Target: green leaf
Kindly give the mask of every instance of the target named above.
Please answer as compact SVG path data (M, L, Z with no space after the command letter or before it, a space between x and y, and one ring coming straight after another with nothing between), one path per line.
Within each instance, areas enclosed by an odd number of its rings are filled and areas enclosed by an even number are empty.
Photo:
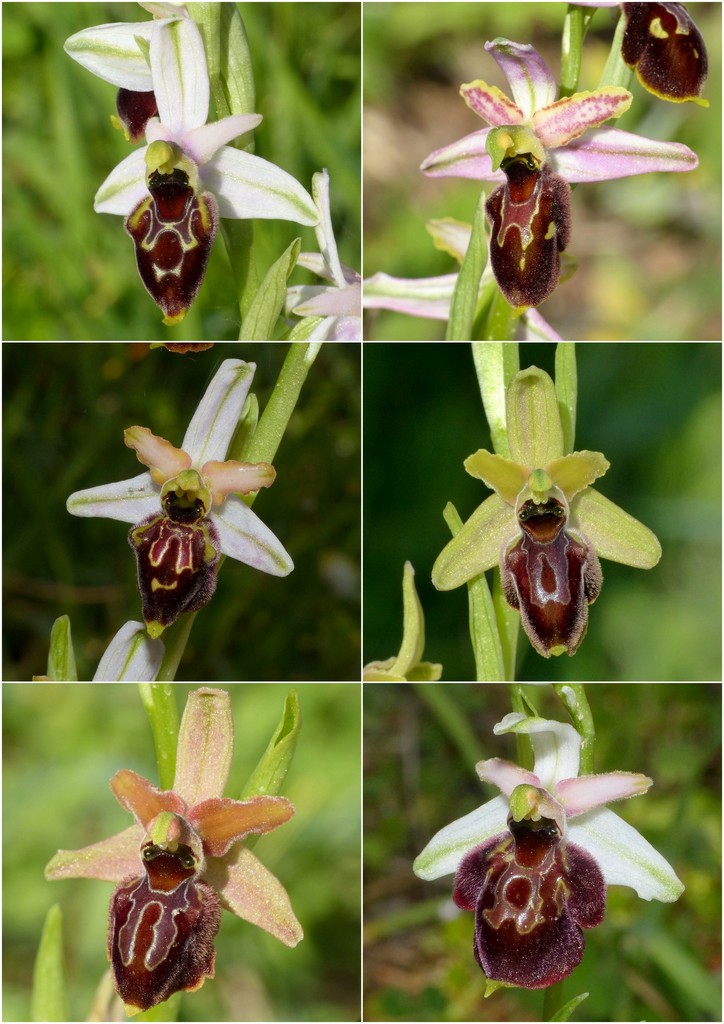
M555 357L555 388L563 433L564 455L573 451L575 439L576 412L577 400L577 375L575 343L571 342L561 342L557 345Z
M287 335L287 340L293 341L308 340L319 325L323 322L324 318L320 316L308 316L298 321Z
M624 33L627 19L621 14L614 34L606 64L597 87L599 89L611 86L617 86L629 89L634 72L624 62L621 53Z
M296 263L301 247L301 240L297 238L291 244L269 269L252 301L247 314L243 321L239 335L239 341L272 341L277 321L284 307L288 279Z
M568 1021L577 1007L588 997L589 993L584 992L570 1000L555 1013L550 1019L551 1021L558 1022Z
M488 248L485 227L486 223L485 210L485 193L481 193L474 216L470 241L458 277L451 303L450 319L447 326L446 340L471 341L473 324L478 302L478 296L481 278L487 262L487 252Z
M78 681L76 664L71 634L71 626L69 616L64 615L56 619L51 630L47 675L50 681L73 682Z
M138 683L140 696L149 717L155 746L160 785L162 789L171 789L174 781L179 724L178 710L174 686L168 683Z
M505 680L505 671L502 647L492 597L484 572L468 583L469 627L476 668L476 680L486 682ZM464 525L452 503L447 504L443 514L446 522L454 537Z
M66 1021L70 1019L68 1009L63 959L62 916L60 906L56 903L47 911L34 968L31 1004L31 1018L36 1022Z
M488 342L472 342L473 356L481 397L490 429L492 443L495 452L500 455L509 458L509 450L506 425L506 393L509 382L519 370L519 351L517 342Z
M241 800L258 795L278 795L281 791L286 776L293 758L302 722L300 705L297 691L293 689L287 694L281 719L264 753L242 789Z

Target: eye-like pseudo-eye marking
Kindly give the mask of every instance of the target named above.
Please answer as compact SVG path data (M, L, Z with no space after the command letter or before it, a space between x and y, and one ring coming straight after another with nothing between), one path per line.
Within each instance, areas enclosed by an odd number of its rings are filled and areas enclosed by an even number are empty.
M531 154L524 154L502 161L501 168L509 179L487 198L485 209L491 226L490 255L492 268L497 282L504 296L513 307L537 306L549 296L557 285L560 273L560 254L570 241L570 188L563 178L551 172L547 165L540 166Z
M704 41L697 27L683 4L663 2L623 3L622 8L626 23L621 52L623 59L628 66L635 69L640 82L648 91L664 99L675 102L691 101L708 107L708 102L700 98L708 74L708 57Z
M583 928L594 927L604 919L606 885L597 863L587 852L573 844L563 842L555 822L543 818L537 822L509 820L509 832L475 848L461 862L456 875L453 897L459 908L475 912L474 956L488 978L531 989L547 987L567 977L581 961L584 949Z
M187 174L182 168L174 168L169 174L156 170L149 175L148 182L150 196L141 202L125 221L125 228L134 241L138 270L144 285L151 296L164 313L164 321L169 327L181 321L195 298L202 283L219 220L218 207L214 196L207 192L195 195Z
M138 1013L166 1000L175 992L181 990L193 991L201 986L206 977L213 977L215 956L213 940L219 928L221 911L219 898L212 888L198 877L198 866L190 848L179 844L174 851L148 843L142 850L145 876L126 879L115 890L110 903L108 954L116 987L129 1013Z
M518 512L518 520L523 535L504 551L501 564L504 593L509 604L520 611L523 626L534 648L544 657L563 653L574 654L586 633L589 606L600 593L603 579L598 557L589 542L576 531L566 530L567 510L559 500L551 498L538 504L531 500L524 501Z

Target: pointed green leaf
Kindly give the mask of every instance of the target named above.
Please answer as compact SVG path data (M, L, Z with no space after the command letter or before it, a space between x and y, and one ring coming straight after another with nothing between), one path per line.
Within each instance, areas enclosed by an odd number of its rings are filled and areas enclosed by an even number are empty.
M64 615L56 619L51 630L47 672L49 680L63 682L77 682L78 678L75 658L71 634L71 626L69 616Z
M516 374L509 386L507 396L507 414L508 436L511 459L533 469L542 468L563 455L563 435L554 384L549 375L536 367L530 367Z
M445 547L435 561L432 572L432 584L439 590L452 590L498 563L505 544L517 536L518 529L514 511L495 493L481 504L465 523L459 532Z
M298 692L292 688L287 694L281 719L264 753L243 788L240 799L244 800L257 795L278 795L281 791L286 776L293 758L302 722ZM251 844L247 839L246 846Z
M410 669L419 662L423 652L425 639L423 610L416 591L414 580L414 568L410 562L406 560L403 572L403 637L400 650L390 670L392 674L400 675L406 678Z
M38 1022L65 1021L69 1020L63 959L62 916L60 906L56 903L47 911L34 968L31 1016L33 1021Z
M451 302L450 316L446 333L446 340L471 341L472 327L477 305L481 278L487 262L488 247L486 233L485 199L486 195L482 192L475 211L470 241L458 275L457 281Z
M561 1022L568 1021L577 1007L588 997L589 993L585 992L573 998L566 1003L549 1019L554 1022Z
M275 326L284 306L288 278L295 266L301 247L301 240L296 238L268 270L252 302L241 326L239 341L273 340Z
M652 568L659 562L661 555L661 545L653 532L614 503L592 488L588 488L576 497L571 506L571 525L578 528L591 543L601 558L640 568Z

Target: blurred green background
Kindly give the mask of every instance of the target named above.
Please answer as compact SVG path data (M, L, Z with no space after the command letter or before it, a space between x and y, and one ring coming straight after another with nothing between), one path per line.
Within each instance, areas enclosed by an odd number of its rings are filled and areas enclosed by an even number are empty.
M29 996L33 965L45 912L55 901L61 904L71 1020L85 1020L97 985L106 967L107 914L112 885L91 880L45 882L42 870L57 848L73 849L103 839L127 827L132 822L108 789L108 780L119 769L129 767L156 782L158 777L150 728L135 685L6 685L3 689L4 1020L29 1020ZM284 883L306 936L294 950L258 929L225 911L217 941L216 977L198 992L182 997L180 1020L221 1021L338 1021L359 1019L360 909L360 685L302 684L298 689L303 720L297 751L282 792L296 805L296 815L287 825L260 839L254 853ZM235 753L226 794L237 798L279 722L288 690L286 685L230 685L235 727ZM177 695L180 713L190 688L179 686Z
M648 572L605 561L603 592L590 610L588 632L576 656L542 659L520 633L517 678L525 680L721 680L721 346L717 344L588 344L578 345L578 414L575 448L602 451L612 465L597 489L655 531L663 546L662 561ZM425 660L443 663L443 680L473 680L475 671L468 629L467 587L439 594L429 581L432 564L450 536L441 514L446 503L452 501L464 521L491 492L463 470L463 460L479 448L492 447L468 344L406 344L365 346L364 663L396 654L402 635L402 576L404 560L411 559L426 618ZM554 346L550 344L521 344L520 366L536 365L554 375Z
M654 174L575 187L572 199L572 238L568 252L578 260L578 272L542 306L542 313L564 339L636 339L677 340L721 339L721 3L686 4L705 38L711 67L705 93L711 107L661 102L649 94L634 79L632 107L615 126L652 138L686 143L699 154L700 167L686 174ZM454 272L458 264L434 247L424 225L431 218L452 217L470 224L482 184L472 180L427 178L418 171L421 161L433 151L485 126L484 122L467 108L458 92L461 83L482 79L509 94L508 82L482 44L499 36L536 46L556 77L560 66L560 39L566 5L561 3L370 3L364 8L364 197L364 276L383 271L396 276L415 278ZM444 323L387 312L371 312L364 335L373 340L444 339ZM596 88L605 64L614 30L612 11L598 10L585 41L581 90Z
M184 322L173 329L162 326L161 314L139 281L131 239L125 234L122 217L93 213L93 197L106 176L131 150L121 133L113 130L108 119L115 110L115 88L88 72L64 53L62 44L70 34L99 23L148 20L149 14L138 5L119 3L16 3L3 5L3 338L23 340L157 340L236 339L239 327L232 275L221 232L213 248L204 286ZM353 3L248 3L240 5L253 59L258 111L265 119L255 133L256 154L279 165L310 190L312 174L326 166L330 172L332 219L343 263L360 268L360 7ZM256 221L255 231L263 274L295 237L302 237L302 249L317 251L314 229L282 221ZM311 280L298 271L292 281Z
M123 443L123 429L137 423L178 445L211 377L225 358L239 357L258 364L253 386L263 412L288 350L284 344L219 344L206 352L181 356L137 344L10 344L3 345L4 397L4 492L12 497L12 509L4 517L4 680L26 680L45 673L50 628L57 615L70 614L80 679L90 680L110 639L126 621L142 617L134 557L127 543L128 525L110 520L74 518L67 513L64 502L73 491L135 476L141 467ZM274 578L229 559L224 563L214 598L195 621L177 678L189 680L359 680L359 552L360 548L359 345L326 344L312 367L274 462L278 474L273 488L258 497L253 509L277 535L295 560L295 571L285 579Z
M427 883L414 877L411 864L437 830L498 795L495 787L480 783L473 768L476 760L494 757L516 760L514 737L493 737L492 728L510 709L507 687L496 685L379 684L364 687L365 938L365 1019L389 1021L541 1021L543 993L504 989L483 1000L484 978L472 955L473 915L455 910L451 897L453 876ZM639 771L652 777L655 784L647 796L612 805L612 809L637 829L670 862L687 889L676 903L644 902L628 887L609 888L605 921L597 928L585 931L586 949L582 963L563 984L564 1001L582 992L591 993L571 1018L580 1021L721 1021L719 982L721 965L721 686L691 685L594 685L586 688L597 732L594 771ZM550 687L526 688L535 708L545 717L569 720Z

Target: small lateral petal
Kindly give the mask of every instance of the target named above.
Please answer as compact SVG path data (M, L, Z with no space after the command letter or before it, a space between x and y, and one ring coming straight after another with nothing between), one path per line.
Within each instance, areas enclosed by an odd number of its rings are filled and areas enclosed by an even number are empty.
M548 464L545 468L553 483L561 489L569 500L577 493L591 484L595 480L605 474L611 465L600 452L581 451L572 453Z
M185 812L184 802L173 792L161 790L154 786L144 777L129 769L122 769L115 774L110 782L110 787L115 797L124 808L134 815L137 821L146 828L162 811L169 811L180 815Z
M533 123L536 133L546 148L553 149L564 146L581 135L589 129L598 127L611 118L619 117L630 107L633 97L629 90L612 86L592 92L581 92L565 98L533 114Z
M212 491L215 505L222 503L227 495L232 493L247 494L272 485L276 476L273 466L267 463L242 463L232 459L224 462L213 460L203 464L201 471L205 481Z
M224 906L239 917L267 931L289 947L295 947L303 937L303 930L292 909L288 894L280 882L243 844L239 844L222 859L212 859L207 866L205 877L220 894Z
M643 774L623 772L612 772L599 775L588 775L562 780L556 787L556 794L563 804L568 815L573 816L615 800L633 797L646 793L654 781Z
M529 475L529 468L482 449L465 459L464 467L470 475L480 479L490 488L495 491L509 504L514 506L518 496L525 485Z
M232 845L250 834L261 834L271 831L288 821L294 814L294 807L286 798L278 796L257 796L244 801L212 798L194 806L189 814L189 823L202 835L206 856L223 857Z
M516 125L523 122L524 116L520 108L495 86L491 86L481 80L477 80L461 86L460 91L463 98L472 111L480 116L491 126Z
M233 723L230 698L226 691L212 688L202 687L189 695L180 726L173 791L191 807L206 800L222 796L228 778L233 752Z
M517 786L525 784L536 787L541 787L541 782L537 775L524 769L513 763L497 758L494 758L479 762L474 766L480 780L489 782L497 786L508 798Z
M185 452L176 448L168 441L155 435L147 428L139 426L133 426L124 431L124 444L135 451L140 462L151 469L151 476L154 482L160 486L183 470L191 468L191 457Z

